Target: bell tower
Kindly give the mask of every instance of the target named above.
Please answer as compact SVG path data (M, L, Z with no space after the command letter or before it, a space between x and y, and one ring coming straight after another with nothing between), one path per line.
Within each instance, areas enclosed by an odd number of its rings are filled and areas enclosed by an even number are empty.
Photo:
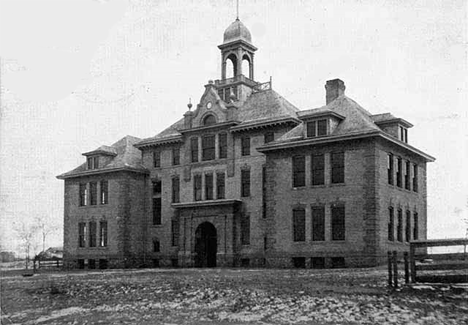
M216 81L219 96L227 103L234 101L243 101L252 92L252 88L258 85L254 80L254 53L257 49L252 43L252 38L250 32L238 18L224 31L223 43L217 47L221 50L221 79Z

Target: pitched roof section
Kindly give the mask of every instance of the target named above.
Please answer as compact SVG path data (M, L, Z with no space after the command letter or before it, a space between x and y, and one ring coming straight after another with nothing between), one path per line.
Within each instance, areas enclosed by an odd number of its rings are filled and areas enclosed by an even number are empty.
M92 151L84 153L82 154L85 156L93 155L98 154L111 155L115 156L117 154L116 149L110 146L103 145L96 149Z
M63 179L99 173L102 173L120 170L126 170L146 173L147 169L141 164L141 152L133 145L141 141L142 139L128 135L107 148L111 151L115 152L115 156L105 165L97 169L88 170L86 162L71 171L61 174L56 178Z

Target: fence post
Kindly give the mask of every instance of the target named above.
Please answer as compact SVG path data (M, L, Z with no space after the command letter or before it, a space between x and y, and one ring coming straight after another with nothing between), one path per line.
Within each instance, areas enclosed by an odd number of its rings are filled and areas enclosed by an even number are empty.
M404 252L404 261L405 277L405 284L408 284L409 282L409 267L408 252Z
M388 251L388 286L391 287L392 287L392 256L390 251Z
M415 257L415 247L414 245L410 243L410 268L411 282L414 283L416 282L416 276Z
M395 251L393 251L393 256L392 261L393 259L393 284L396 289L398 286L398 277L397 260L397 252Z

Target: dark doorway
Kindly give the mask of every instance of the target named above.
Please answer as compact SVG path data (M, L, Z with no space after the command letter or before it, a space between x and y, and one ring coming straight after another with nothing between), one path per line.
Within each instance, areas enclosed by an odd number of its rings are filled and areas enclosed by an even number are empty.
M216 229L213 224L208 222L204 222L197 227L195 234L195 267L216 267L217 240L217 236Z

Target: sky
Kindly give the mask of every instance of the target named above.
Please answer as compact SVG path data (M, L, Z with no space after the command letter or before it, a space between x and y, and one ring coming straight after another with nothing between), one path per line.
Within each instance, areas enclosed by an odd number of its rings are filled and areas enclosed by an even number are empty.
M110 145L127 135L144 138L153 136L183 116L190 98L194 104L198 102L209 80L220 79L220 52L217 46L222 43L223 32L236 18L236 0L75 0L40 1L2 0L0 4L0 105L0 244L7 249L17 249L19 242L14 239L13 222L31 223L37 216L48 218L57 225L63 225L63 182L54 177L79 165L86 159L81 154L104 144ZM435 162L428 164L428 238L464 237L468 226L468 174L466 166L468 158L467 69L467 2L463 0L386 1L364 0L289 1L271 0L239 0L239 17L251 32L253 43L258 49L255 55L255 79L261 83L273 79L273 89L302 110L325 105L325 81L339 77L345 82L347 95L373 114L390 112L415 124L409 131L409 143L436 158ZM61 246L62 236L60 231L48 239L49 246Z

